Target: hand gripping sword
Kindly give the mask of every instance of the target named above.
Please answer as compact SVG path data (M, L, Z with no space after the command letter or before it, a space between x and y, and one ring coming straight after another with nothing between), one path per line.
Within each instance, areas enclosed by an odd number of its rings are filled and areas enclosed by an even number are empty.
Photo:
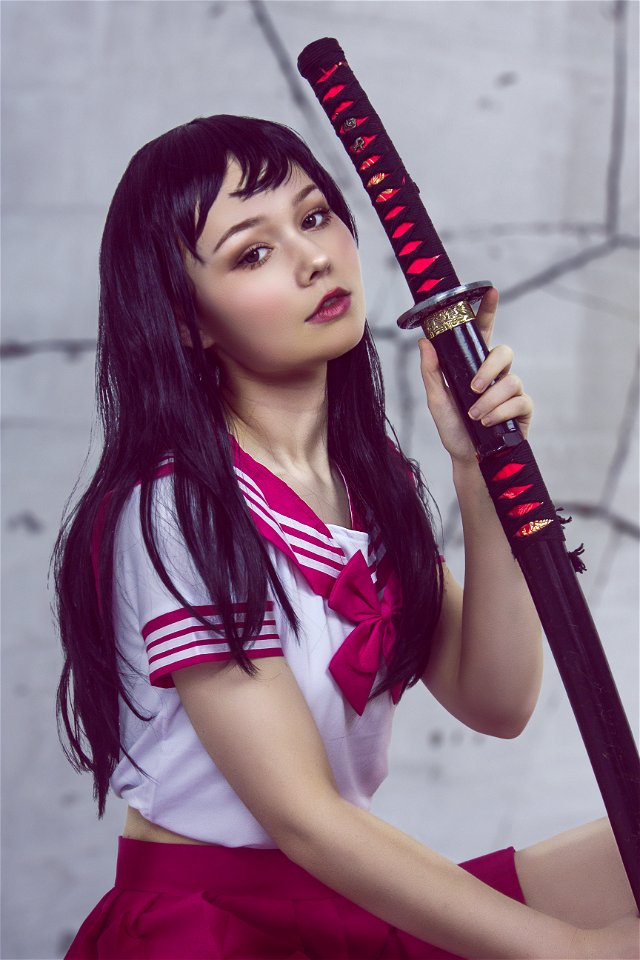
M640 764L637 749L591 615L575 575L584 569L578 550L568 553L564 544L563 523L548 493L530 447L513 420L488 428L466 416L476 397L469 384L488 352L475 324L473 306L492 285L486 282L461 284L419 196L419 192L335 39L323 38L305 47L298 60L299 72L307 79L355 168L386 233L416 304L396 321L401 328L410 330L420 325L437 352L440 365L477 450L480 468L513 553L523 572L562 679L598 783L636 903L640 909L640 825L639 810Z

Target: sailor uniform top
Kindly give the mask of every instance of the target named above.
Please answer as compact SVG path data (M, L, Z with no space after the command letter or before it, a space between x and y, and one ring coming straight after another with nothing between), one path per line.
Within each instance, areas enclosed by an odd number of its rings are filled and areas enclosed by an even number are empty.
M393 711L401 691L398 687L369 701L368 697L393 644L392 613L399 608L399 586L390 569L377 528L357 517L346 483L354 529L323 523L305 502L279 478L247 454L231 436L236 478L276 573L300 621L300 635L297 639L276 599L268 599L260 633L245 647L248 658L283 656L294 675L319 730L341 796L365 810L385 777ZM215 626L207 630L163 585L149 557L143 541L139 514L140 486L134 488L119 517L114 546L114 617L118 646L123 658L123 677L137 710L152 720L141 720L122 702L120 719L123 744L131 759L123 756L110 779L113 791L153 823L194 839L226 846L273 847L277 846L235 793L198 739L172 681L173 672L194 664L232 659L220 620L180 535L173 505L173 468L170 458L160 466L154 484L154 519L163 563L180 594ZM234 616L241 622L245 606L234 602Z

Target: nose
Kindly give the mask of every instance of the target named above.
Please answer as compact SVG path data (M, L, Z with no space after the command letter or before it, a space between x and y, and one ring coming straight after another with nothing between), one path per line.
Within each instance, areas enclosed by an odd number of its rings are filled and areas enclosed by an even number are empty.
M300 241L301 245L299 250L297 270L298 281L303 286L309 286L317 279L330 271L331 267L331 260L327 252L313 240L308 237L301 237Z

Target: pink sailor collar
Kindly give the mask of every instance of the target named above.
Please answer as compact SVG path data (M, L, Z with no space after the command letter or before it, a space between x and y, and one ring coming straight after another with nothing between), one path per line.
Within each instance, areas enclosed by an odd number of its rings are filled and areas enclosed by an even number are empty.
M315 593L325 598L329 607L356 625L330 661L329 670L345 697L359 715L363 713L381 665L389 660L395 638L395 628L391 617L400 610L400 587L396 575L391 573L378 528L373 523L369 538L368 560L359 549L348 561L340 545L333 537L330 530L301 498L283 481L244 451L230 433L234 467L239 485L257 528L264 537L286 555L297 567ZM354 527L361 530L361 522L355 514L354 505L345 479ZM390 692L394 703L398 701L403 685L398 683ZM380 600L377 593L384 587Z
M255 524L264 537L286 555L298 568L315 594L328 598L336 578L342 572L347 560L342 548L333 536L330 529L298 495L283 481L242 449L233 435L229 434L236 477ZM358 515L346 480L343 476L347 492L354 529L370 533L367 564L378 589L386 584L390 571L379 529L375 523L366 524Z

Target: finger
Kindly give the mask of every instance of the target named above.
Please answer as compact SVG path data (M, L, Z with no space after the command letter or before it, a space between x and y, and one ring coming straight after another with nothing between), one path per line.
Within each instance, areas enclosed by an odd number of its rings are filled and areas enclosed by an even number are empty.
M492 412L496 408L514 398L525 396L522 382L519 377L513 374L509 374L490 386L475 402L469 410L469 414L472 419L481 419Z
M479 368L471 383L471 387L475 392L482 393L495 380L502 378L509 373L513 360L513 352L511 348L505 345L500 345L492 349Z
M533 416L533 406L529 397L523 394L522 396L512 397L508 400L494 407L488 412L478 417L473 415L472 419L479 419L483 426L492 426L510 420L515 420L519 423L529 424Z
M483 297L480 303L476 314L475 323L486 345L489 346L495 320L499 298L498 292L496 288L491 288Z
M436 350L431 342L425 338L420 338L418 344L420 355L421 372L424 378L426 377L430 379L441 378L440 368Z
M446 390L436 351L431 342L422 337L418 342L420 354L421 373L428 401L430 407L446 399Z

